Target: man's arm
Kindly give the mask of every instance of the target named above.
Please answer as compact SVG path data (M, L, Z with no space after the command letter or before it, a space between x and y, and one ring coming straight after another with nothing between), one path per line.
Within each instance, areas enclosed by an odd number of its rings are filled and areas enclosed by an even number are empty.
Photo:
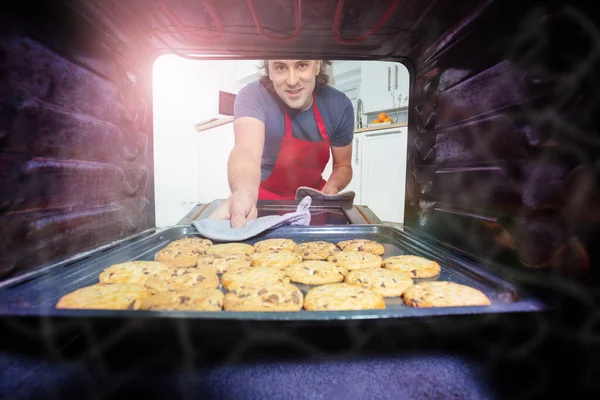
M234 120L235 143L228 160L228 177L231 193L228 199L224 202L211 214L210 218L223 219L230 219L232 227L242 227L246 225L246 220L258 217L256 205L261 175L260 169L264 143L265 129L263 122L257 119L249 117L242 117Z
M322 192L326 194L336 194L344 189L350 183L353 174L352 167L352 144L354 137L354 110L350 99L344 94L340 92L333 102L335 120L332 133L330 138L333 161L332 173Z
M260 169L265 137L265 127L262 122L254 118L246 117L242 117L234 121L235 144L228 161L228 176L230 188L232 193L241 192L245 193L257 199L261 175Z
M352 141L349 145L342 147L332 147L333 165L332 173L323 190L324 194L336 194L345 188L351 181L353 173L351 162L352 158Z

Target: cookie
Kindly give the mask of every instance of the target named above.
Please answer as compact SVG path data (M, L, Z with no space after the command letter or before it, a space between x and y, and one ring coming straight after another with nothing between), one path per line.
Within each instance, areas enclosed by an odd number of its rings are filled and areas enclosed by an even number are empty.
M192 248L197 250L204 251L208 250L213 244L211 240L202 238L194 237L185 237L187 238L178 239L169 243L167 247L176 247L174 248L183 247Z
M353 270L371 268L381 268L383 259L378 255L362 251L342 251L327 258L327 261L334 263L345 268L350 271Z
M155 256L155 260L169 265L176 268L187 268L196 266L198 257L205 255L204 251L184 246L178 247L167 247L159 251Z
M308 242L302 243L297 246L294 251L302 256L304 260L326 260L330 256L340 251L335 244L323 241L314 241L312 242Z
M286 274L289 276L291 281L294 282L310 285L319 285L331 283L342 282L348 272L345 268L327 261L317 260L311 260L295 264L285 269Z
M489 298L482 292L474 288L468 286L445 281L436 281L434 282L424 282L416 284L410 287L404 292L403 297L405 304L412 307L440 307L463 306L486 306L491 304Z
M197 260L197 268L206 267L214 267L217 273L221 274L228 270L243 267L250 267L252 264L252 260L249 256L241 254L227 254L223 255L213 254L208 254L200 257Z
M371 290L364 288L344 283L337 283L335 284L329 284L316 287L309 290L305 296L304 307L307 311L350 310L383 309L386 308L383 296Z
M246 268L239 268L232 271L227 271L222 275L221 282L222 286L231 291L241 286L253 286L271 284L289 283L291 281L284 271L276 268L268 267L250 267Z
M303 261L303 258L297 253L291 251L279 250L274 250L270 251L265 251L257 252L251 255L252 263L255 266L263 266L284 269L289 266Z
M248 244L242 243L224 243L214 245L207 250L207 254L229 255L233 254L244 255L249 255L255 252L254 246Z
M303 294L297 287L292 284L285 284L260 285L252 286L244 286L226 294L224 301L224 310L229 311L300 311L303 306Z
M162 263L150 261L134 261L111 265L100 273L99 278L99 283L132 283L142 285L144 285L149 278L161 272L172 269L167 265Z
M379 268L377 269L367 269L357 270L349 272L344 281L345 283L370 289L380 294L385 297L392 297L401 296L404 291L413 284L412 279L401 272Z
M169 243L168 247L175 248L184 247L193 249L204 252L213 245L212 241L206 239L195 237L189 237L185 238L179 239Z
M293 240L289 239L265 239L254 244L255 251L259 252L266 251L280 250L287 251L292 251L296 248L297 244Z
M383 267L392 270L404 272L404 273L413 278L430 278L438 276L441 271L440 265L436 262L422 257L409 255L402 255L398 256L395 256L384 259L383 263Z
M342 241L336 244L343 251L362 251L370 253L377 255L383 255L385 251L383 245L374 241L365 239L356 239L352 240Z
M170 270L161 272L150 278L146 281L145 286L154 292L171 291L195 288L210 289L216 289L219 285L219 280L214 267L204 267L202 268L173 268Z
M97 284L81 288L62 296L56 304L56 308L61 309L89 309L124 310L139 310L143 300L152 294L150 290L142 285L127 283L115 283L113 284Z
M214 289L205 289L194 288L175 291L161 292L148 297L142 302L141 310L169 310L192 311L222 311L224 295L220 290Z

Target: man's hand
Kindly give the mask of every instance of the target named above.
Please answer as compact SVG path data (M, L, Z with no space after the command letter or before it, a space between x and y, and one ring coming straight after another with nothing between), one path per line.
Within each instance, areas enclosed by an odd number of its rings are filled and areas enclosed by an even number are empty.
M256 199L251 195L241 192L235 192L230 195L228 199L219 205L215 211L208 218L226 220L230 220L232 228L240 228L245 227L247 219L257 219L257 214Z
M333 195L338 193L339 191L337 187L329 182L327 182L323 188L322 191L324 194Z

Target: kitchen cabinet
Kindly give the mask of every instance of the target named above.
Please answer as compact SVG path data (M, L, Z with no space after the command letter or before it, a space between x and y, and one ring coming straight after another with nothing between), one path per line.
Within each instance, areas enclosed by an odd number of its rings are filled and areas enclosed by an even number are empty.
M391 129L365 132L360 134L360 155L359 159L360 169L360 198L361 204L369 206L374 213L383 221L403 223L406 176L407 127Z
M365 114L394 108L393 91L394 84L393 80L394 76L394 67L396 63L375 61L366 61L362 63L361 72L361 96L363 104L363 111Z
M343 191L352 191L356 193L354 203L358 205L367 205L382 221L402 223L404 218L404 207L406 176L407 133L407 127L397 127L358 133L354 135L352 160L353 176L351 182ZM324 179L328 179L332 170L330 161L323 173Z
M393 90L394 108L400 107L404 107L408 106L408 102L410 86L410 78L409 73L406 67L400 63L396 63L393 67L393 83Z
M405 66L397 62L377 61L364 61L342 62L334 61L332 70L334 86L343 92L351 84L358 85L358 94L363 104L362 114L367 114L390 110L406 106L408 102L409 86L409 74Z
M341 191L354 191L356 194L354 202L356 204L361 204L360 191L361 174L360 171L360 134L355 134L352 144L353 145L352 156L352 160L353 176L351 181L346 188ZM322 175L325 180L328 180L332 172L333 157L331 156L329 161L324 170Z
M356 204L362 204L361 189L361 163L360 165L361 157L361 141L362 137L361 134L355 134L353 141L352 166L353 170L353 176L351 181L348 186L345 190L353 190L356 194L354 202Z

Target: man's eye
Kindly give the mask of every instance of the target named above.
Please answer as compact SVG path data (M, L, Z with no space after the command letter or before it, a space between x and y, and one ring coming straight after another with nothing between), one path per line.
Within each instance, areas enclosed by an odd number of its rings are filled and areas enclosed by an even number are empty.
M308 66L309 65L305 63L301 63L300 65L299 63L299 67L302 69L306 68Z
M277 71L281 71L285 70L285 67L283 66L277 66L276 69Z

